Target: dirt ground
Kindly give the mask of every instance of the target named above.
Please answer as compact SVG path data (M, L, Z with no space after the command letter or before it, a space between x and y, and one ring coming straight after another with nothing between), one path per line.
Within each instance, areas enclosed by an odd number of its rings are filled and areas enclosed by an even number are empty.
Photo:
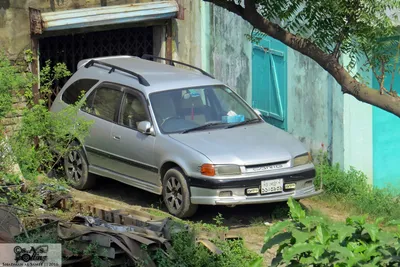
M263 245L263 241L265 233L269 226L278 220L284 219L288 217L288 209L285 203L269 204L238 206L232 208L221 206L200 206L198 212L189 221L215 224L214 218L221 213L223 220L223 225L229 227L233 233L237 234L243 238L247 247L255 252L259 253ZM90 204L94 204L114 209L159 209L161 213L166 211L159 196L123 184L110 179L100 178L97 185L94 189L85 192L74 190L71 192L76 200ZM301 202L305 208L311 211L316 211L317 213L335 220L344 220L348 214L341 212L316 199L304 199ZM268 267L268 265L274 254L274 250L266 252L263 256Z

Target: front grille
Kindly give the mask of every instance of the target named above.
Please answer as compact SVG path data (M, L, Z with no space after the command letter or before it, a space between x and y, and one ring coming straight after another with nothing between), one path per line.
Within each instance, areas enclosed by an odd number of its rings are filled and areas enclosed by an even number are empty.
M247 165L244 167L249 168L259 168L271 166L278 165L283 165L288 163L288 161L279 161L281 162L276 162L264 164L251 165Z

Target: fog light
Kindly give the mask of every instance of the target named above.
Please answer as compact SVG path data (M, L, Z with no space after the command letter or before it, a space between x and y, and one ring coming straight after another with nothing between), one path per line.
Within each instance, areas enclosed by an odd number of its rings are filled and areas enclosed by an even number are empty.
M228 197L232 196L232 191L221 191L219 194L220 197Z
M284 186L286 190L295 189L296 187L296 183L287 183L289 184L285 184Z
M254 194L258 194L259 192L259 188L247 188L246 190L246 194L249 195Z
M304 187L309 187L313 185L313 181L312 180L308 180L310 181L305 182Z

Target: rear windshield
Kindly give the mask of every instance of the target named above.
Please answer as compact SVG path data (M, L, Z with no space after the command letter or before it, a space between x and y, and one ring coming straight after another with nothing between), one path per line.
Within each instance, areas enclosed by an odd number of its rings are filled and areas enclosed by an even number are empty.
M65 103L70 104L74 104L78 101L80 97L92 88L98 81L99 80L91 79L80 79L71 84L65 91L62 96L62 99Z

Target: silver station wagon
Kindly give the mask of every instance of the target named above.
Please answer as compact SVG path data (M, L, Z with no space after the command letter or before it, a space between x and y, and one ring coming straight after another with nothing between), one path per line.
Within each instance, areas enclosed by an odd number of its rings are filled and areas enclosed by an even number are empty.
M299 141L284 131L265 122L258 111L253 109L239 96L224 84L199 68L180 62L164 59L168 64L154 62L162 58L146 55L141 58L128 56L119 56L89 59L79 62L77 71L68 81L58 95L51 109L56 112L77 101L83 90L86 102L77 115L93 122L90 134L85 140L75 140L77 148L64 158L64 166L67 178L71 180L75 188L82 190L90 188L96 182L94 174L114 179L127 184L162 196L168 211L175 216L182 218L191 216L196 212L198 205L225 205L230 206L285 201L290 197L300 199L320 194L314 187L315 169L309 153ZM186 68L176 67L175 64L183 64Z

